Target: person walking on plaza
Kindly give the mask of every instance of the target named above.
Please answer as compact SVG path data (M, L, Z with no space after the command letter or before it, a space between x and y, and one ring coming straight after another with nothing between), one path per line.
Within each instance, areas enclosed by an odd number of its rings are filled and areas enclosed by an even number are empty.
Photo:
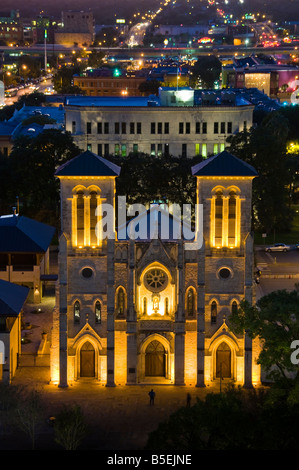
M150 400L150 405L154 405L155 393L153 390L153 389L149 392L148 396L149 394Z
M191 403L191 397L190 393L187 393L187 399L186 406L189 407L190 407Z

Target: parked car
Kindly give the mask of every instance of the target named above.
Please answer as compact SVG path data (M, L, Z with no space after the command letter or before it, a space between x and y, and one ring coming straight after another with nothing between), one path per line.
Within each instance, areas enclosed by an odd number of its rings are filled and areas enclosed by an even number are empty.
M283 243L277 243L273 245L265 248L266 253L267 252L278 251L285 252L290 251L291 247L290 246Z

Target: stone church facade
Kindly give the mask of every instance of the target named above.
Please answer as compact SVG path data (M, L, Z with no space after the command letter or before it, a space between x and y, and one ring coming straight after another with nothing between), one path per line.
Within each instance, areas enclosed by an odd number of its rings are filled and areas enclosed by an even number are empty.
M54 310L51 349L51 382L65 387L78 380L95 380L107 386L153 383L200 386L215 384L221 379L248 387L260 384L260 370L256 362L260 347L246 335L235 335L229 327L229 316L243 298L254 303L253 242L251 231L251 201L252 181L257 175L254 169L227 152L223 152L193 167L192 172L197 181L197 202L202 208L202 244L186 250L187 241L182 238L141 237L134 240L127 236L121 239L113 221L113 237L104 237L98 225L100 214L95 210L105 204L116 208L115 182L121 169L102 158L88 151L83 153L58 169L56 173L61 185L61 233L59 245L59 273L56 291L56 305Z

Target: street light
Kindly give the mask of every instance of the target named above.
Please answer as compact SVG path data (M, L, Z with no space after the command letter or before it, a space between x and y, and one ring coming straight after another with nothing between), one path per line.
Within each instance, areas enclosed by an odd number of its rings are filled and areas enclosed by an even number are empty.
M22 64L21 68L23 71L24 73L28 68L26 64ZM24 86L26 83L25 77L20 75L20 78L22 78L24 82Z
M2 80L5 87L6 84L5 75L10 76L11 76L11 72L9 71L3 71L2 76Z

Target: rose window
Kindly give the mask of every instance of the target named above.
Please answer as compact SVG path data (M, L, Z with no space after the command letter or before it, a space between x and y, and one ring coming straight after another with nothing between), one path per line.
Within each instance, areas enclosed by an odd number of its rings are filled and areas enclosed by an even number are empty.
M153 292L159 292L165 289L167 285L168 279L168 278L165 272L158 268L154 268L154 269L149 270L146 274L144 279L146 287Z

